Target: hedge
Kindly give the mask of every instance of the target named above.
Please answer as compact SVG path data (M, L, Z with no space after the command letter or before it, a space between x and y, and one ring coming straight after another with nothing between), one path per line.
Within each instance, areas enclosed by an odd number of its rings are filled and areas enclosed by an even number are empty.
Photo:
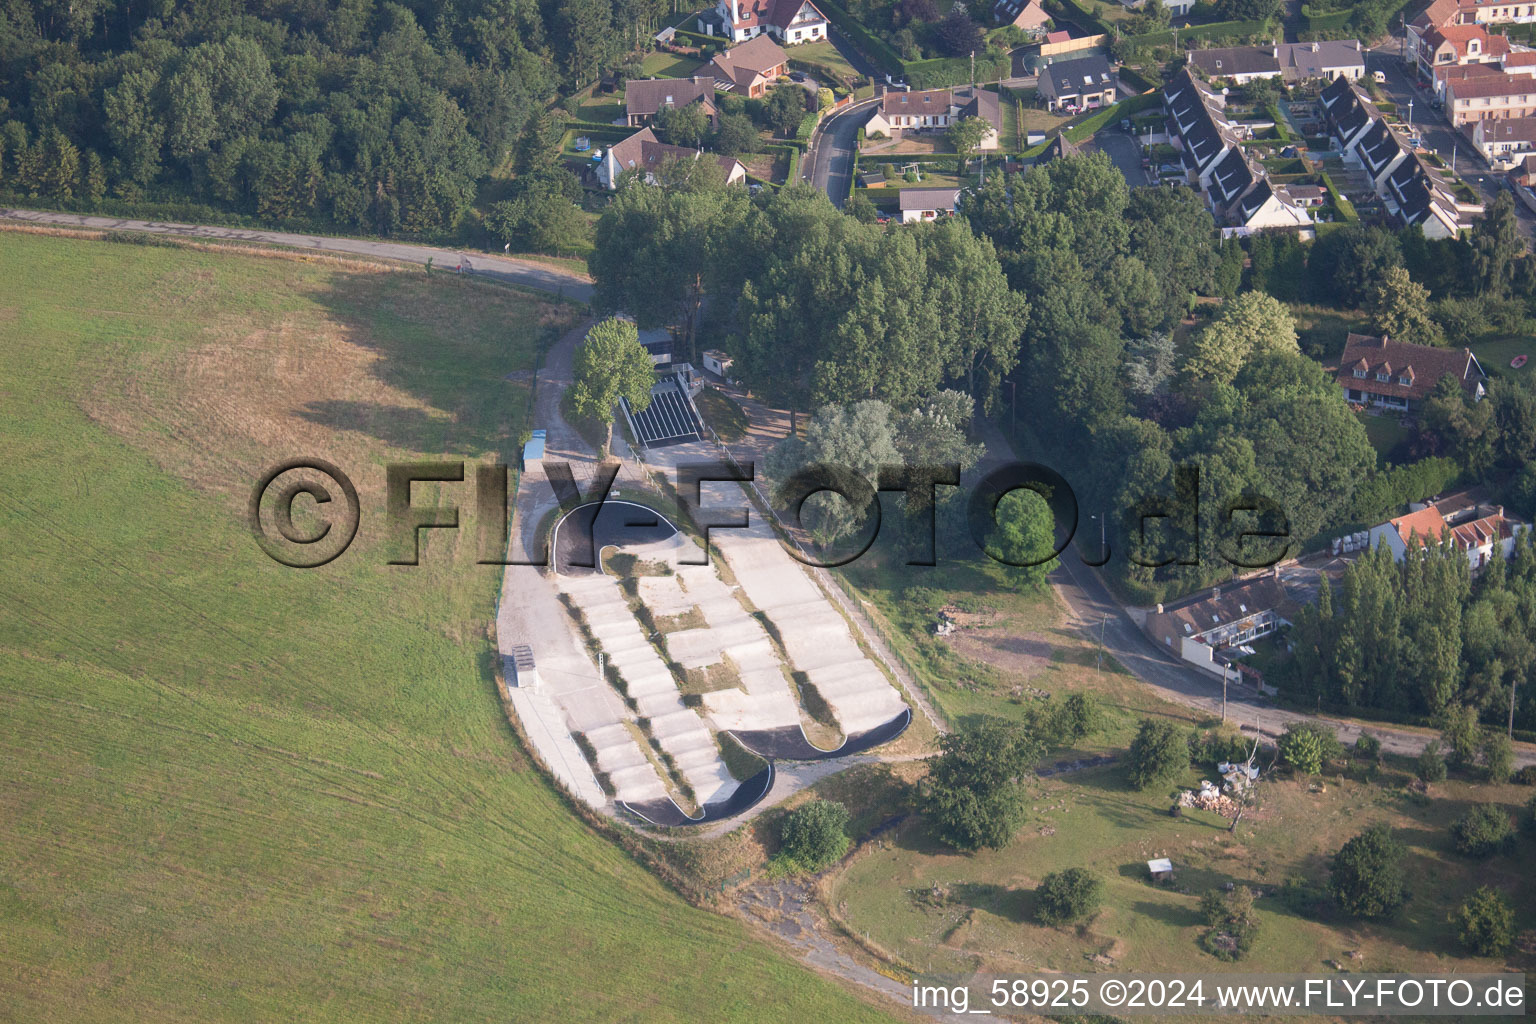
M1122 67L1119 72L1120 81L1142 92L1159 88L1161 83L1152 80L1138 71L1128 67Z
M1374 474L1358 488L1352 499L1351 518L1359 522L1376 522L1389 517L1402 507L1448 490L1462 478L1462 467L1453 459L1445 457L1430 457L1409 464L1389 467Z
M915 89L939 88L969 83L971 75L970 57L958 58L935 58L908 62L904 62L904 78ZM1011 59L1006 53L993 57L983 55L978 57L975 67L978 82L990 81L1008 77L1011 70Z
M1064 130L1069 142L1077 143L1085 140L1098 130L1106 125L1161 104L1162 100L1161 94L1156 92L1142 94L1124 99L1081 122Z
M1065 10L1067 19L1088 30L1090 34L1114 35L1115 30L1076 0L1053 0L1052 6L1059 6Z
M829 0L818 0L817 5L824 15L856 44L868 58L892 74L903 73L903 61L899 53L886 41L878 37L839 5Z
M1170 30L1123 37L1126 43L1137 49L1173 44L1176 38L1185 41L1200 38L1225 37L1241 37L1259 35L1269 30L1271 24L1267 21L1229 21L1211 23L1174 30Z
M820 111L812 113L807 113L796 130L795 141L802 143L808 143L820 118Z
M1350 201L1338 191L1325 169L1320 175L1322 183L1327 191L1340 220L1349 222L1358 221L1358 214Z

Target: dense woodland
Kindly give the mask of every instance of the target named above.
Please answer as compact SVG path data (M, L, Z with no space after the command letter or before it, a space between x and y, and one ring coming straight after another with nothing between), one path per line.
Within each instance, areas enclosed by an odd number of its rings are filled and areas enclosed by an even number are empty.
M525 160L519 142L539 145L546 104L558 90L589 81L615 63L665 8L656 0L464 0L451 4L378 2L371 0L158 3L94 0L64 3L11 1L0 5L0 194L60 203L197 204L274 221L307 221L379 233L435 234L455 229L474 202L479 181L509 154Z

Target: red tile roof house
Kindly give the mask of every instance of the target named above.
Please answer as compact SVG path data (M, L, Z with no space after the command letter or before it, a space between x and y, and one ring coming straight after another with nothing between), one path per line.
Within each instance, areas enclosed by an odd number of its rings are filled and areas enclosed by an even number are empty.
M1506 515L1503 506L1478 504L1467 508L1450 510L1432 504L1374 527L1370 532L1370 546L1387 546L1396 561L1402 561L1411 545L1431 546L1446 543L1467 557L1472 570L1476 571L1484 567L1496 551L1505 559L1509 558L1519 534L1531 526Z
M742 43L765 32L787 45L826 39L828 31L827 19L811 0L718 0L715 13L730 39Z
M1449 376L1457 381L1469 398L1479 400L1485 396L1486 375L1470 349L1449 349L1418 345L1367 335L1349 334L1335 377L1349 402L1408 413L1415 412L1432 393L1442 377Z
M599 163L596 171L599 182L607 189L616 189L625 171L637 170L644 181L653 181L652 173L667 159L699 159L702 151L660 143L651 129L647 127L610 148ZM727 184L741 182L746 178L746 168L732 157L719 156L715 158L725 172Z
M757 98L764 94L769 84L787 73L787 53L767 35L760 35L715 56L704 70L715 76L717 88L750 98Z
M695 76L688 79L648 79L627 81L625 89L625 101L628 126L638 127L651 123L657 113L665 107L684 107L694 103L700 104L711 126L716 127L718 123L718 112L715 100L716 85L714 77Z

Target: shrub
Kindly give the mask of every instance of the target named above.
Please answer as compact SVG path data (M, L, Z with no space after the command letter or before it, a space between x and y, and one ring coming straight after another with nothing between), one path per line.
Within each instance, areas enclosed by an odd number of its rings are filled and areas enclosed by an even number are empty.
M1436 725L1440 728L1444 745L1447 750L1447 761L1450 767L1461 770L1471 767L1475 763L1480 739L1480 731L1475 710L1463 704L1450 704L1439 714Z
M1316 775L1322 771L1323 763L1322 743L1320 737L1313 731L1288 729L1280 736L1277 743L1280 759L1294 770L1307 775Z
M1521 785L1536 785L1536 765L1527 765L1518 770L1512 777L1515 783Z
M1173 724L1164 720L1143 719L1129 750L1127 779L1137 790L1146 790L1159 783L1169 781L1189 766L1189 752L1187 743L1181 739Z
M1481 746L1480 755L1483 767L1489 781L1501 784L1509 781L1514 771L1514 752L1511 740L1505 733L1490 729L1485 731Z
M1375 763L1379 762L1381 754L1381 741L1376 737L1370 734L1362 732L1355 742L1353 749L1353 760Z
M1529 834L1536 835L1536 796L1533 796L1527 803L1525 811L1525 817L1523 823L1524 830Z
M1258 919L1254 909L1254 893L1246 886L1238 886L1228 891L1208 890L1201 899L1200 910L1210 928L1201 938L1200 944L1206 951L1223 960L1234 961L1243 958L1251 948L1258 932Z
M1514 832L1509 816L1502 808L1493 804L1485 803L1474 806L1461 818L1452 825L1451 832L1456 851L1467 856L1482 859L1488 858L1506 849L1512 840Z
M1352 916L1374 919L1390 917L1409 899L1401 868L1403 848L1393 837L1385 824L1376 824L1349 840L1334 857L1328 888L1338 908Z
M1484 886L1475 891L1449 919L1456 926L1459 939L1469 949L1480 956L1495 956L1503 954L1512 943L1515 931L1514 912L1502 894L1493 888Z
M1430 740L1417 759L1416 773L1419 779L1427 784L1444 781L1447 776L1447 767L1446 762L1440 751L1440 743L1436 740Z
M1034 716L1034 726L1037 734L1043 743L1052 748L1072 746L1089 737L1102 726L1102 712L1095 698L1090 693L1075 693L1060 701L1052 701L1040 707L1039 713Z
M786 816L781 827L782 857L803 870L815 871L834 863L845 854L850 843L847 831L850 815L842 803L823 800L814 800L796 809Z
M1100 879L1083 868L1071 868L1045 876L1036 892L1037 901L1035 916L1043 925L1054 926L1080 921L1094 912L1101 903L1104 885Z

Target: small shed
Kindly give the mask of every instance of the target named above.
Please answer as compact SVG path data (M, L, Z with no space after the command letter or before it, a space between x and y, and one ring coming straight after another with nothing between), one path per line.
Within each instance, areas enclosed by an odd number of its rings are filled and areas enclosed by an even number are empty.
M1151 879L1155 883L1173 880L1174 869L1170 859L1166 858L1160 858L1147 861L1147 865Z
M727 378L729 371L733 365L733 358L720 350L711 349L703 352L703 362L706 370L722 378Z

